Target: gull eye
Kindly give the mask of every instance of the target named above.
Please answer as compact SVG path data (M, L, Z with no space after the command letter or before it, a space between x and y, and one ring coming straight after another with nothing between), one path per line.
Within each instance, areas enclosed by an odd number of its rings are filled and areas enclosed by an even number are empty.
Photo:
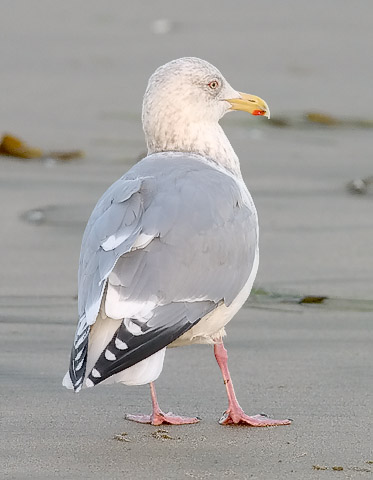
M212 80L214 81L211 81L208 85L209 88L215 90L213 89L217 89L219 86L219 82L216 80Z

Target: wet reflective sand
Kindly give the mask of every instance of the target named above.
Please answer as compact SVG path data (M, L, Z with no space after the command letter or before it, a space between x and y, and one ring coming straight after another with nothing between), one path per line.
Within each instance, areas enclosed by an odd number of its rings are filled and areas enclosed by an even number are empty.
M346 186L350 180L372 176L372 63L368 59L372 36L372 3L311 2L190 2L182 4L167 1L138 3L88 1L55 3L6 2L0 20L3 38L0 133L11 132L48 151L83 149L86 157L67 163L0 157L0 213L1 227L0 311L1 421L0 454L3 477L11 479L122 479L167 478L310 479L337 475L346 478L364 478L373 471L371 445L372 400L373 194L352 195ZM124 413L144 413L151 408L147 387L100 387L74 395L61 387L76 322L76 273L82 232L90 212L101 193L145 152L140 120L142 95L149 75L159 64L184 55L197 55L217 65L236 88L264 97L270 106L274 122L237 114L226 117L222 123L240 158L243 174L257 205L261 229L261 262L253 296L228 327L227 348L238 397L245 411L295 419L290 427L261 429L222 427L217 422L226 407L225 392L211 347L199 346L168 351L164 372L157 383L162 408L203 418L199 425L160 428L125 422ZM328 297L318 303L300 303L304 297ZM339 473L332 467L344 467Z

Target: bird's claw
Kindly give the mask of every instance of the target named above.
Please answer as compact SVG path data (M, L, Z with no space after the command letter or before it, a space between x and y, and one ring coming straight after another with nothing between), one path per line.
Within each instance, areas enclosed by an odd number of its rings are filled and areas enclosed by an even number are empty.
M243 411L230 411L226 410L218 422L222 425L245 425L255 427L264 427L271 426L288 425L292 423L290 419L281 420L277 420L269 418L267 414L262 414L251 416L246 415Z
M152 415L134 415L126 414L125 419L133 421L140 423L144 423L151 424L157 426L164 424L174 425L178 425L198 423L201 419L197 417L184 417L176 415L175 416L172 412L164 413L160 411L154 413L154 411Z

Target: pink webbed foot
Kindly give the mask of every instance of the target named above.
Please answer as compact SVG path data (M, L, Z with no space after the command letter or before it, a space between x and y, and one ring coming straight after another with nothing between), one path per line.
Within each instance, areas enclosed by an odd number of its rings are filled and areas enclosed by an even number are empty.
M291 424L291 419L280 420L270 419L267 415L263 414L253 415L255 416L249 416L244 413L242 409L236 409L229 411L229 410L225 412L219 421L220 425L245 425L253 427L267 427L272 426L287 425Z
M153 382L151 381L150 386L153 411L151 415L136 415L126 414L125 419L133 421L140 423L149 424L156 426L164 424L175 425L191 424L198 423L199 419L196 417L185 417L174 415L171 411L166 414L159 407Z
M251 416L246 415L240 406L237 400L231 379L227 363L228 357L226 349L224 347L222 340L213 346L216 359L222 373L227 392L229 405L228 408L220 420L219 423L223 425L246 425L254 427L263 427L283 425L287 425L291 424L291 419L281 420L276 420L269 418L264 414Z
M196 417L185 417L174 415L171 411L166 414L160 411L151 415L134 415L128 414L124 417L128 420L135 421L135 422L149 424L157 426L164 424L175 425L191 424L198 423L199 419Z

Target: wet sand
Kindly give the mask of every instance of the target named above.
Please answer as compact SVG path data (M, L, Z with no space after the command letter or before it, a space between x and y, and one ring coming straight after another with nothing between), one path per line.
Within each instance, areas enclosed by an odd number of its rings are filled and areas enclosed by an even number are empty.
M305 112L318 111L341 117L370 119L372 65L367 56L373 35L371 25L373 6L367 1L356 6L346 2L234 2L144 3L137 5L116 1L106 4L96 1L53 3L45 1L5 3L0 20L2 60L1 132L12 132L34 145L51 150L80 148L86 151L86 158L69 163L26 161L0 157L0 217L1 225L0 316L1 416L0 455L2 474L5 479L208 478L270 479L367 478L372 475L372 395L373 225L372 218L373 194L352 196L344 187L349 180L373 174L371 129L293 123L288 127L276 127L264 119L253 119L239 114L227 116L222 123L241 160L243 174L256 202L261 225L261 262L255 287L279 296L269 302L250 301L229 326L226 344L239 401L249 414L262 413L295 419L291 426L265 429L222 427L217 422L227 405L224 387L210 347L198 346L168 351L164 371L156 385L163 409L202 417L200 425L158 428L124 421L124 413L148 412L150 400L147 387L100 387L75 395L61 387L76 323L76 274L81 238L85 223L98 197L145 151L140 119L142 95L149 75L159 64L184 55L200 56L217 65L235 88L262 96L268 101L273 117L303 118ZM290 296L318 295L332 297L331 304L305 305L284 301ZM122 433L124 441L113 438ZM153 33L162 28L168 33Z

